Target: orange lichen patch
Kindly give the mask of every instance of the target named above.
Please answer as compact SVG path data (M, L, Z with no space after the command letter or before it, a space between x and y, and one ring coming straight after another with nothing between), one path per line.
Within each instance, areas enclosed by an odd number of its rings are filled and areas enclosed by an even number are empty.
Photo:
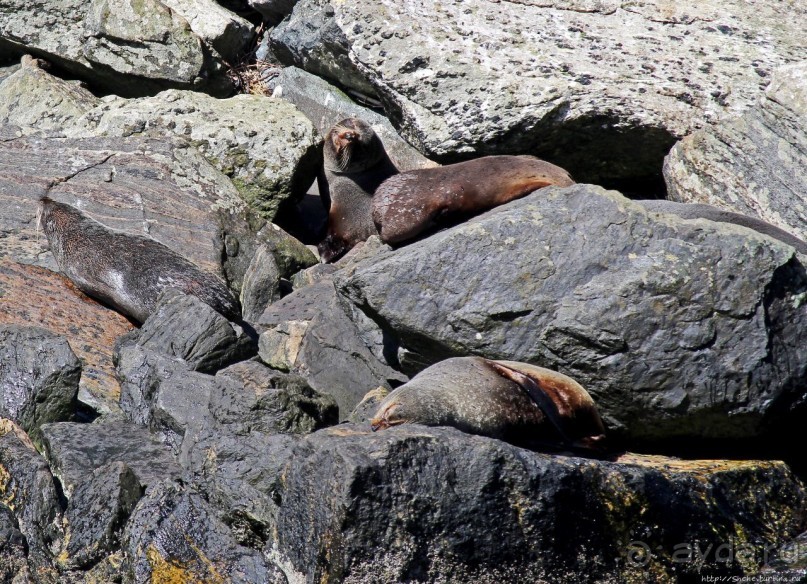
M223 584L227 581L215 568L210 560L205 557L197 548L193 550L199 554L197 562L182 562L164 557L155 544L150 544L145 553L151 569L151 583L156 584ZM200 570L198 565L205 566Z
M626 453L619 456L614 462L639 466L674 473L684 473L702 476L712 475L723 472L746 471L769 469L786 466L781 461L705 459L687 460L657 455Z
M114 367L112 363L112 352L116 338L135 328L126 318L83 294L66 278L47 269L0 259L0 324L38 326L65 337L74 353L82 361L81 389L90 395L95 402L108 403L112 409L116 408L120 395L120 387L114 375Z

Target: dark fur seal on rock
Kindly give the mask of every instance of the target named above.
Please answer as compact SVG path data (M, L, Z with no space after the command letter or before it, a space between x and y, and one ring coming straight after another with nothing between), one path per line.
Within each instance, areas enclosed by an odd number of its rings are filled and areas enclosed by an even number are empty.
M748 216L738 213L724 210L711 205L700 203L684 203L666 200L638 200L637 202L650 212L673 214L684 219L703 219L743 226L778 240L795 248L799 253L807 255L807 243L782 229L755 217Z
M566 170L532 156L515 156L502 155L484 157L465 162L434 168L411 170L389 178L377 189L372 202L372 218L384 243L400 243L413 238L425 231L441 224L454 222L524 196L537 189L551 185L569 186L575 183Z
M543 446L600 451L604 444L604 427L591 396L574 380L562 374L526 363L490 360L480 357L464 357L444 360L424 370L407 383L391 392L381 403L371 422L374 431L405 423L452 426L469 433L483 435L530 447Z
M370 126L362 120L349 117L332 127L324 139L324 180L320 180L320 192L323 202L328 209L328 223L326 237L317 247L324 262L333 262L358 243L377 233L372 219L371 210L372 197L377 187L385 180L398 172L388 156L381 141Z
M230 320L240 321L240 308L233 294L219 278L202 270L188 260L153 239L112 230L84 215L74 207L45 198L40 201L39 218L51 249L61 270L82 292L103 302L142 324L155 309L160 292L171 287L197 297Z

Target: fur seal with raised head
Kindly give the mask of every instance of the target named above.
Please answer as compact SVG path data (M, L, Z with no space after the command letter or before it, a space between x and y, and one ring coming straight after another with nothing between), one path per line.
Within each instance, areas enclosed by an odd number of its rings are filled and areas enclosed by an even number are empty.
M343 255L358 243L377 233L372 219L371 208L372 198L376 188L385 180L399 172L389 158L381 141L369 124L358 118L348 118L331 127L325 138L323 154L324 162L323 176L319 182L320 194L328 211L327 234L318 247L321 257L327 263L334 261Z
M445 224L450 224L526 195L534 190L551 185L568 186L575 184L568 171L532 156L499 155L483 157L465 162L434 168L411 170L391 177L378 187L372 201L372 218L383 242L394 244L409 240L432 228Z
M453 426L465 432L497 438L522 446L601 451L604 446L604 426L591 397L583 387L568 376L526 363L490 360L480 357L450 358L431 366L385 397L371 421L373 431L407 423Z
M240 308L237 300L224 282L214 275L203 271L190 261L153 239L110 229L71 206L45 197L39 203L39 220L61 271L84 293L105 303L140 323L144 322L156 307L158 298L165 289L172 288L197 297L230 320L240 321Z
M704 219L716 222L728 223L748 228L778 240L795 248L799 253L807 255L807 242L778 227L758 218L724 210L708 204L700 203L685 203L661 199L635 200L648 211L658 213L667 213L675 215L683 219Z

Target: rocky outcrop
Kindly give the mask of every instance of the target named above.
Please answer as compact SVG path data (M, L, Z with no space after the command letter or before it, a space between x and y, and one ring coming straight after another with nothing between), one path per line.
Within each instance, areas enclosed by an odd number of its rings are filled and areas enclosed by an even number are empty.
M75 411L81 364L64 338L42 328L0 325L0 417L9 419L16 423L36 441L40 440L40 428L45 423L72 420Z
M326 278L308 287L298 290L267 308L255 324L260 333L259 346L259 358L272 368L299 374L316 390L334 397L339 407L340 419L345 419L362 398L366 392L381 385L399 384L406 381L406 377L393 369L386 360L383 333L366 318L356 318L367 326L364 332L352 319L353 315L336 294L331 280Z
M245 273L240 299L244 321L255 322L269 305L281 298L280 281L280 275L277 263L268 247L263 244L255 253Z
M764 430L764 418L797 402L807 374L805 334L807 275L793 248L748 229L724 223L682 220L671 215L650 213L617 193L584 184L564 189L546 188L400 250L382 253L356 266L352 274L336 275L337 289L411 352L400 354L405 368L412 351L433 362L445 357L476 354L491 358L523 361L567 373L590 391L611 430L634 438L755 436Z
M708 203L727 210L758 217L807 241L807 135L804 131L807 121L807 61L777 70L759 103L740 116L694 133L677 144L665 160L664 173L670 199L683 202Z
M307 579L318 582L367 581L449 581L476 582L603 581L626 582L666 581L715 574L754 574L766 546L775 545L800 529L807 497L803 486L782 463L757 461L684 461L662 457L626 455L609 462L532 453L498 441L466 435L452 429L405 426L373 434L367 426L342 426L314 433L300 442L284 471L273 546L276 554ZM720 544L734 553L722 564L710 556L703 564L695 560L694 546L711 555ZM773 519L773 524L744 519L761 513ZM684 555L689 544L689 561Z
M97 136L123 138L134 136L163 139L172 134L188 140L215 167L231 178L242 198L268 219L273 219L286 201L299 199L311 183L321 162L320 140L307 118L285 101L269 100L257 95L241 95L223 100L192 91L171 90L140 99L107 98L101 101L74 83L66 82L45 72L36 61L26 57L20 70L0 85L0 121L20 126L25 134L46 132L72 137Z
M374 90L400 134L427 156L442 161L485 154L531 153L567 168L578 181L598 182L658 174L658 166L675 140L728 113L736 113L752 104L776 67L803 58L800 19L807 15L801 6L784 19L775 4L748 5L742 2L676 3L603 1L487 2L440 3L385 0L358 3L301 0L290 17L272 35L274 52L284 61L363 92Z
M252 34L251 26L245 21L219 7L215 10L216 19L210 17L210 6L205 10L202 0L172 0L164 4L158 0L135 2L128 0L95 0L89 3L72 0L58 0L35 6L19 0L9 0L4 3L0 25L0 48L9 54L29 52L53 62L59 67L100 88L119 95L142 95L170 87L203 89L221 94L230 91L230 84L223 75L223 64L219 55L229 58L240 51Z
M270 33L270 45L274 55L286 65L294 65L321 77L332 80L343 86L371 96L375 94L375 89L351 61L348 50L350 41L334 19L334 6L327 0L310 0L296 3L293 11L289 17Z
M80 376L78 388L78 399L85 407L100 413L119 412L120 387L114 375L114 366L112 362L112 347L118 337L132 330L133 326L125 317L95 302L76 289L71 282L64 277L47 269L0 259L0 325L25 326L32 323L66 339L73 352L80 360Z

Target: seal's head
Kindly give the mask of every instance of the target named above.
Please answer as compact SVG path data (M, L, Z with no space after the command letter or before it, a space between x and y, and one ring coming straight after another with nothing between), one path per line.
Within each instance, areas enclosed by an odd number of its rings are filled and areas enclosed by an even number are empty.
M413 422L416 418L408 414L406 404L400 401L389 401L383 403L375 415L370 421L371 427L373 431L383 430L398 425Z
M357 118L347 118L338 123L331 128L326 136L324 146L324 159L326 168L332 172L343 173L361 172L373 166L381 160L385 152L381 141L367 122Z

